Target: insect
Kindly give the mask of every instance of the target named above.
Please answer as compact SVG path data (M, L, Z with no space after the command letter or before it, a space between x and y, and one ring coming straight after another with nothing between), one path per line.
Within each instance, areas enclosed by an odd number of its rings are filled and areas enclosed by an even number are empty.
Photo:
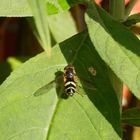
M72 64L68 64L64 69L63 80L64 80L64 84L65 94L68 96L73 96L76 92L76 88L77 84L76 86L76 80L77 78L75 70Z
M46 85L45 85L37 90L34 94L36 96L42 95L43 94L47 92L54 87L54 84L56 89L56 90L59 96L59 92L63 92L59 89L63 89L64 92L63 93L67 96L67 97L72 96L76 93L77 93L81 94L78 91L79 84L78 86L77 82L78 78L76 74L74 66L72 64L68 64L65 68L64 66L64 72L60 71L56 72L55 75L56 75L55 80L52 81ZM88 86L85 86L86 88L95 90L92 85L88 83L88 85L86 84Z

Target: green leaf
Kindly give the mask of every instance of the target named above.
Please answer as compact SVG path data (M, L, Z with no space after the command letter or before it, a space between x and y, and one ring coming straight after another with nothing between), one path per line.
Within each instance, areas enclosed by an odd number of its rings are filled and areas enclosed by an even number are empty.
M56 44L53 42L57 42L57 43L61 42L66 39L77 33L77 30L73 19L70 13L68 12L64 12L62 13L61 13L53 15L48 16L48 23L49 29L51 33L52 37L51 43L54 44ZM35 24L33 20L34 19L28 18L28 21L32 28L32 30L34 34L38 40L40 42L41 42L38 31L37 30L35 26ZM63 25L64 26L59 26L59 25Z
M125 19L127 19L130 14L130 12L131 12L133 8L136 3L136 0L130 0L128 4L125 8Z
M1 0L0 15L0 16L5 17L25 17L34 16L34 12L32 12L32 9L35 9L31 7L30 6L27 0ZM45 7L47 7L47 12L49 15L63 12L68 10L73 6L81 3L85 3L87 1L85 0L46 0L45 2L44 0L44 4L43 6ZM42 3L43 2L37 1L41 4L38 5L42 6L41 2ZM28 1L31 3L36 1ZM32 4L31 5L32 7Z
M122 115L122 121L123 123L127 123L129 125L136 126L140 126L140 108L132 108L130 109L129 109L123 112Z
M23 59L23 57L21 62L21 58L9 57L7 60L8 62L11 66L12 70L16 69L18 67L22 64ZM24 61L25 61L25 60L24 59Z
M34 20L35 20L35 25L36 25L39 36L40 37L37 37L41 39L39 40L44 50L47 50L47 53L50 57L51 46L51 42L49 29L48 24L48 17L46 4L44 0L33 0L35 1L28 0L30 7L32 11Z
M5 61L0 63L0 85L10 74L10 73L20 65L21 65L23 61L24 63L26 59L27 61L27 58L24 58L20 57L22 58L17 57L19 58L11 57L7 57L9 58Z
M70 8L70 7L66 0L54 0L56 1L52 0L47 0L48 13L49 15L62 12L62 11L67 10Z
M123 24L127 26L131 26L139 22L140 22L140 13L136 13L138 14L134 14L128 17L127 19Z
M48 21L50 29L51 32L53 36L57 43L61 42L77 33L75 24L71 15L69 12L63 12L65 13L55 14L57 15L52 15L47 18L49 18ZM62 25L64 26L61 26Z
M61 43L60 46L55 46L52 50L52 55L48 58L46 52L42 53L26 62L13 72L7 80L1 85L0 90L0 127L1 131L0 135L0 139L3 140L11 139L16 140L22 139L29 140L33 139L36 140L42 140L46 139L51 140L59 140L57 139L66 140L71 140L75 139L82 140L88 139L87 140L95 139L93 140L113 140L111 139L120 140L121 138L121 133L120 122L119 107L117 98L108 78L106 66L97 53L92 45L88 36L87 32L83 32L83 33L76 35L69 39ZM83 86L79 87L78 94L77 93L72 97L66 99L60 96L60 94L64 95L63 85L59 83L59 90L55 86L51 89L46 90L46 94L39 95L35 96L36 91L37 91L41 88L44 90L45 85L48 84L56 78L55 73L63 70L67 63L73 63L74 66L80 81L80 78L84 79L90 83L94 88L94 90ZM97 71L93 73L92 68L93 68ZM81 84L85 84L82 81L81 79Z
M118 98L119 103L120 107L120 113L122 110L122 95L123 85L119 78L118 78L112 70L108 67L108 74L111 81L111 83L115 91Z
M139 95L140 87L140 42L133 33L128 30L128 29L118 22L113 19L102 9L96 5L94 4L90 4L86 15L86 21L88 28L89 33L92 43L94 43L95 47L99 54L102 58L110 67L114 72L130 89L134 94L136 97L140 98L140 93Z
M1 7L0 5L0 16L7 17L19 17L32 16L32 14L29 6L26 0L19 0L21 1L17 0L1 0L0 3Z
M45 0L47 1L48 13L49 15L57 13L60 13L70 9L72 7L76 5L80 4L84 3L83 4L87 2L87 0Z

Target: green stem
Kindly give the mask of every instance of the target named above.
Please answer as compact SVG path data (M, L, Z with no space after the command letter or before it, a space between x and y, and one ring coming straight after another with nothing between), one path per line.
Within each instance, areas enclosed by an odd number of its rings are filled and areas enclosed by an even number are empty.
M127 19L136 1L137 0L130 0L129 4L128 5L125 10L125 21Z
M110 0L109 3L109 12L115 19L119 21L123 21L124 20L125 12L125 1L123 0Z

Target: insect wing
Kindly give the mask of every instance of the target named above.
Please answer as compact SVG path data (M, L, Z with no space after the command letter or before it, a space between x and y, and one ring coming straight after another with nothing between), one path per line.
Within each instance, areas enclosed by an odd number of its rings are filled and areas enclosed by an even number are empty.
M96 89L92 83L91 82L84 79L80 77L80 80L78 80L78 85L81 89L82 87L90 90L96 90Z
M34 94L34 96L37 96L42 95L49 92L52 88L56 86L55 80L54 80L49 83L38 89Z
M56 91L61 84L62 86L63 79L62 81L63 77L63 72L59 71L58 70L55 74L55 79L42 87L37 90L34 94L34 96L37 96L42 95L49 92L52 88L56 88Z

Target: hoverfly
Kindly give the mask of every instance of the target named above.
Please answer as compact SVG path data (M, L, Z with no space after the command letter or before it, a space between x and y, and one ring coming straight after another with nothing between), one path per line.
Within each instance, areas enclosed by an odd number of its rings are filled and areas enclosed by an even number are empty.
M65 94L68 96L73 96L75 94L76 90L76 85L77 87L76 82L76 78L77 78L75 70L73 66L74 65L68 64L70 65L67 65L64 69L63 79L64 83Z
M61 87L63 83L63 87L64 93L67 97L72 96L77 92L78 93L79 93L77 88L80 87L77 84L78 77L77 77L74 66L72 64L68 64L68 65L64 67L64 72L60 71L56 72L55 76L56 74L56 76L55 80L52 81L46 85L38 89L34 94L36 96L41 95L45 93L47 92L45 91L49 91L52 87L53 88L55 84L56 90L59 87ZM96 90L95 89L92 85L92 89L91 86L91 84L89 89L91 89Z

